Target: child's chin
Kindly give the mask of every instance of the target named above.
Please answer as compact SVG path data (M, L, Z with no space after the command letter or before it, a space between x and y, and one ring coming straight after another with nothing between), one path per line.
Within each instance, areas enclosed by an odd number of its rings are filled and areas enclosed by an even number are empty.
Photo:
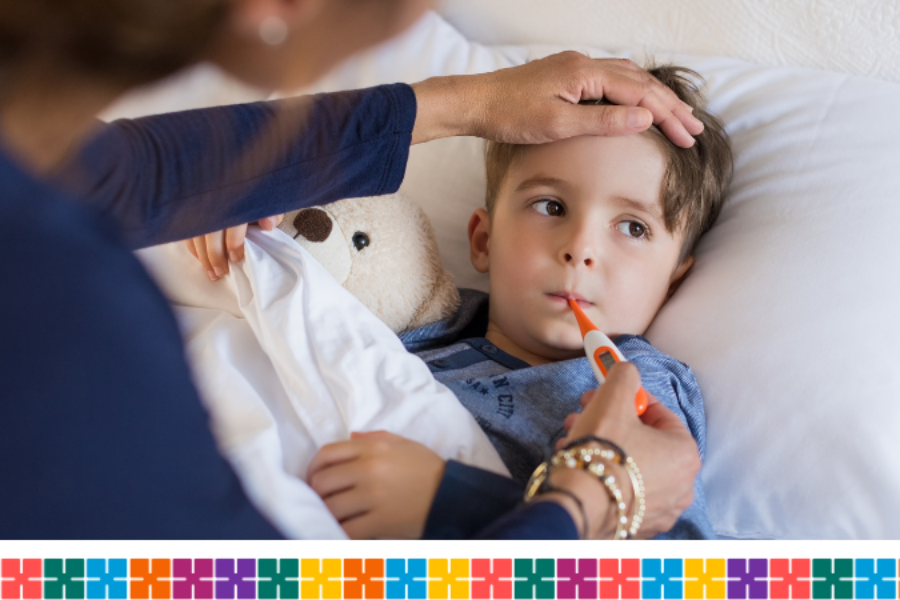
M582 340L579 338L575 340L563 339L548 340L544 344L553 355L552 357L557 360L565 360L584 356L584 349Z

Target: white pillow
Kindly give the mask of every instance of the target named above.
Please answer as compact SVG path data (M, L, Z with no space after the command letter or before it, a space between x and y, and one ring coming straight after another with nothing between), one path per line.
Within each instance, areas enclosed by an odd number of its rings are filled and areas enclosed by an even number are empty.
M707 78L712 110L723 118L734 141L736 175L719 222L698 246L694 271L647 333L653 344L693 366L705 396L708 416L708 452L703 474L712 521L719 535L740 538L900 538L900 518L894 514L900 495L900 437L894 431L900 419L900 318L900 279L894 266L900 253L900 118L900 86L880 81L812 70L760 67L736 60L677 56L673 61L697 70ZM402 190L422 205L436 226L443 259L461 285L484 288L486 282L469 266L465 227L470 211L483 203L484 185L480 140L452 138L414 148ZM521 62L563 47L518 47L490 48L471 43L433 14L405 36L349 64L316 88L326 90L422 79L430 75L485 71Z
M571 43L600 45L608 50L630 49L739 58L761 64L825 69L900 82L900 0L785 0L771 1L749 0L627 0L445 0L440 5L440 13L470 39L489 44Z

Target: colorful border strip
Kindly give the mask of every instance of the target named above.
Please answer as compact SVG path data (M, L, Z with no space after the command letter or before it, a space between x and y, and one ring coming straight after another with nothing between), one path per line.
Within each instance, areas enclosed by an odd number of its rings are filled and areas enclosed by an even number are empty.
M578 559L441 558L307 559L230 559L148 558L28 559L0 560L0 599L92 600L119 599L150 600L289 599L293 600L346 599L386 600L417 599L445 600L454 599L639 599L898 599L898 559L835 558L773 559L672 558Z

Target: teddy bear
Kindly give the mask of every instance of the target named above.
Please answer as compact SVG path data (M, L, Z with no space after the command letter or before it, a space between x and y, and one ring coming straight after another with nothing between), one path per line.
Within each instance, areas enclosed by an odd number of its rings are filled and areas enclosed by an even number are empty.
M286 214L279 228L289 235L323 265L345 289L349 291L396 333L426 325L450 316L459 305L459 294L451 276L442 266L433 227L420 207L400 193L385 196L345 199L320 207L306 208Z

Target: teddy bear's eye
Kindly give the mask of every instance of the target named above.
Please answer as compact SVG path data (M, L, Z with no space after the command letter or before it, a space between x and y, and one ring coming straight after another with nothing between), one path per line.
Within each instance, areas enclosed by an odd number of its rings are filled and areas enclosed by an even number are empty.
M369 237L366 233L360 232L356 232L352 238L352 242L355 248L359 251L366 247L371 243Z

